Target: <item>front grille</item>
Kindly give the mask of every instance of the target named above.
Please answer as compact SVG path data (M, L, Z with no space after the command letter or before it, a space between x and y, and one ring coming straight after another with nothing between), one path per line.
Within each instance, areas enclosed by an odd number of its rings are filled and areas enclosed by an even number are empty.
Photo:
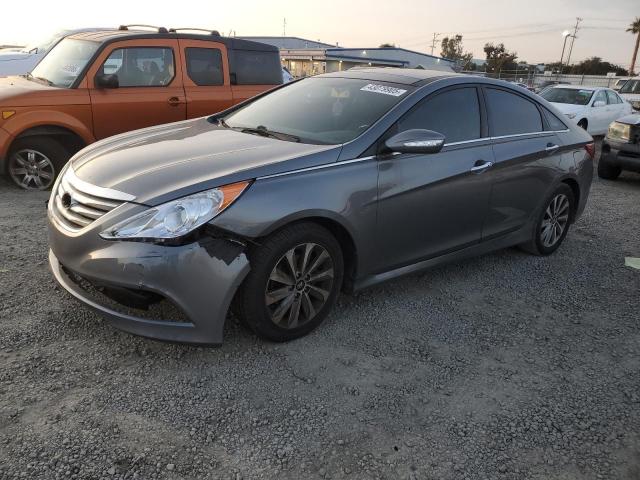
M57 221L65 228L74 232L86 227L102 216L124 203L124 195L119 192L113 191L114 195L109 197L96 194L105 192L109 193L108 189L93 186L77 178L72 169L68 168L51 197L51 210Z

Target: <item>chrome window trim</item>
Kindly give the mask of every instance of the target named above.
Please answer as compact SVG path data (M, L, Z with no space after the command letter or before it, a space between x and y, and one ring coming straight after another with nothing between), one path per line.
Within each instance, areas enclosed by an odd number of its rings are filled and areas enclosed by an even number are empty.
M375 156L368 156L354 159L341 161L317 166L304 168L281 173L262 176L256 179L259 180L268 179L283 176L299 173L318 170L348 164L356 163L369 160L376 158Z
M125 202L129 202L135 200L135 196L109 188L101 187L91 184L79 178L72 167L70 166L65 173L65 177L69 176L68 180L74 187L82 192L109 200L117 200Z

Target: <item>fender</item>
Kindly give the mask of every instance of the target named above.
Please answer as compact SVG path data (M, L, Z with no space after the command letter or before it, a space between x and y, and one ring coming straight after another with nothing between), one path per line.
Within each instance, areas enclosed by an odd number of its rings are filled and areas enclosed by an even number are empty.
M35 127L52 126L60 127L68 130L74 133L80 137L87 146L96 141L92 131L87 126L86 119L85 123L76 116L69 113L45 109L38 109L21 112L19 107L15 115L3 123L2 128L14 139L24 132ZM91 118L91 109L89 105L76 105L67 107L71 110L75 110L78 116L82 115L87 117L89 121L88 125L92 125Z

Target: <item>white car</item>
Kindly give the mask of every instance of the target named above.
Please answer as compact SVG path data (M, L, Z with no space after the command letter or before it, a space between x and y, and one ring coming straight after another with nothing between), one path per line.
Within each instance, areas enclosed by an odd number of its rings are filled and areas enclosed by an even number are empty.
M612 89L599 87L587 87L572 85L556 85L542 92L541 96L554 105L557 109L592 135L604 135L607 131L609 124L621 117L632 113L633 109L630 103L624 100Z
M622 97L632 105L635 110L640 110L640 77L635 77L628 80L622 87L619 92Z
M53 46L63 38L74 33L98 30L94 28L86 28L88 29L66 30L59 31L37 43L20 49L8 49L0 50L0 76L6 76L23 75L32 71L39 62Z

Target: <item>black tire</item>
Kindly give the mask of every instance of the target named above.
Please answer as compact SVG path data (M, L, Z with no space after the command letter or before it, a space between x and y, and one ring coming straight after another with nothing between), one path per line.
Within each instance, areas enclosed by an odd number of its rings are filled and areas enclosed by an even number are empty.
M621 173L622 169L619 167L611 164L607 159L607 154L603 151L598 162L597 172L599 177L603 179L610 180L614 180L618 178Z
M71 155L62 144L52 138L35 136L21 138L15 141L9 154L6 169L6 173L15 185L26 190L46 190L51 188L58 174L69 159Z
M531 254L543 256L550 255L558 249L564 240L574 219L576 209L575 198L572 189L567 185L563 183L558 186L546 199L536 220L530 241L524 244L520 247ZM566 198L568 205L566 212L567 217L561 233L557 237L554 242L550 245L543 240L544 236L543 230L547 224L553 225L553 222L547 222L549 210L553 208L553 203L556 198L562 198L563 195Z
M344 268L342 251L339 243L328 230L314 223L304 222L285 227L269 236L258 246L249 251L251 270L238 291L234 303L234 310L241 320L260 336L269 340L280 342L288 341L306 335L321 324L335 304L342 285ZM329 293L325 300L309 289L317 290L314 285L300 291L299 283L305 275L299 275L300 279L286 278L293 280L293 286L289 282L280 284L272 278L277 270L281 274L283 264L287 267L291 264L284 256L292 251L305 254L304 258L309 258L308 271L313 272L311 262L321 257L326 264L332 266L332 278L330 287L323 286ZM281 321L291 323L290 327L278 324L273 320L280 308L284 308L291 295L297 295ZM286 297L267 306L268 292L283 291L287 288L291 293L285 293ZM306 245L315 245L310 253L306 255ZM305 315L310 318L298 325L298 314L301 322ZM298 305L298 312L293 313L294 305ZM326 258L323 251L329 255L331 264ZM309 285L311 285L310 275L306 275ZM305 263L303 259L299 262L292 262L297 264ZM296 259L295 253L290 257ZM295 314L295 321L291 321Z
M588 122L586 119L582 119L576 124L580 127L586 131L587 131L588 126Z

